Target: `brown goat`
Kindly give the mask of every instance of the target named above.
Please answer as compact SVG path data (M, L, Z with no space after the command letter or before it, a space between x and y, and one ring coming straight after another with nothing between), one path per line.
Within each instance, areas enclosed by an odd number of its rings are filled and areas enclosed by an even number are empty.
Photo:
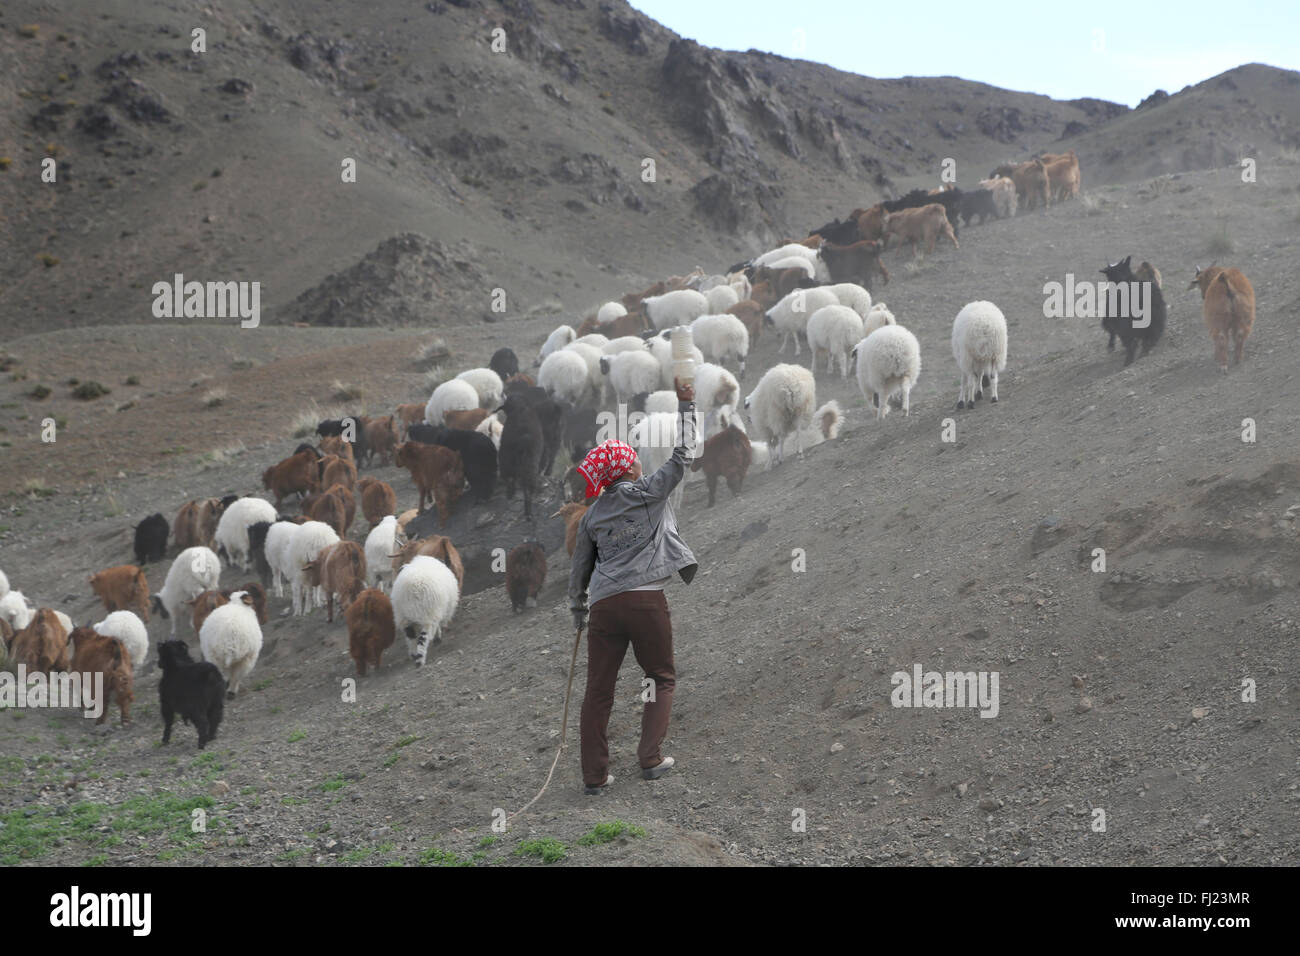
M344 501L339 495L327 492L310 495L303 503L305 513L311 520L323 522L331 527L341 538L345 536L347 525L347 510Z
M1040 159L1034 159L1020 164L1003 164L994 170L990 177L1005 176L1011 179L1015 185L1019 202L1031 209L1040 203L1046 208L1050 206L1050 181L1045 163Z
M419 403L399 404L396 408L396 416L401 424L401 434L404 439L411 425L423 423L426 405Z
M517 546L510 551L506 559L506 589L514 613L529 606L529 600L536 606L536 599L544 583L547 570L546 555L541 545L535 542L527 542Z
M464 575L464 566L459 552L447 536L434 535L427 538L410 541L405 544L393 555L392 571L395 577L400 568L411 561L416 555L427 555L442 561L452 572L456 579L459 591L463 589Z
M353 462L335 455L325 455L318 461L319 477L319 488L327 488L336 484L341 484L350 490L355 488L357 477L357 471Z
M754 270L752 281L755 285L766 281L775 292L778 300L798 288L809 288L816 284L814 279L808 277L807 273L804 269L795 267L779 270L773 270L767 267L760 267ZM755 297L752 289L750 297Z
M691 463L691 471L704 470L709 494L708 507L714 507L718 477L723 476L734 497L741 493L744 478L752 462L752 448L748 436L733 424L704 442L702 454Z
M16 671L19 664L25 665L29 673L69 670L68 645L68 633L52 609L40 608L25 628L17 632L10 647L9 666Z
M366 676L367 666L378 671L383 651L394 643L395 636L395 623L390 598L380 590L372 588L361 591L345 612L349 635L350 653L355 663L358 676Z
M859 238L863 240L879 240L883 238L884 232L884 220L887 212L881 202L869 208L861 211L856 217Z
M395 460L396 466L407 468L419 492L419 511L424 512L426 498L437 504L440 525L445 525L448 516L463 492L464 486L464 474L462 461L458 452L444 446L426 445L416 442L408 442L397 446Z
M565 542L566 550L571 558L576 547L576 538L582 517L588 509L589 505L569 501L549 517L562 517L566 525Z
M1228 369L1228 346L1230 337L1233 345L1233 365L1240 364L1245 342L1251 333L1255 319L1255 295L1252 285L1244 274L1235 268L1212 266L1204 270L1198 268L1188 288L1198 287L1203 297L1203 312L1205 321L1215 348L1215 359L1221 371L1226 373Z
M533 377L521 372L511 376L505 380L504 385L507 386L513 385L531 388L535 386L536 382ZM511 389L507 388L504 390L508 393Z
M244 591L248 593L259 624L265 626L268 622L265 590L259 582L248 582L238 587L204 591L186 603L192 607L192 618L195 634L199 633L202 624L214 609L228 603L231 595L237 591Z
M667 284L663 281L658 281L640 292L627 293L619 301L629 313L639 310L643 299L661 295L670 290Z
M734 315L740 319L747 329L751 348L757 343L763 320L765 310L759 303L752 299L747 299L738 302L725 310L727 314Z
M103 675L102 711L96 721L97 725L105 723L109 714L109 700L114 699L119 709L120 723L124 726L130 723L130 706L134 699L133 684L133 666L129 652L119 641L111 637L100 635L88 627L77 627L69 637L69 644L74 648L69 669L84 675L99 673Z
M1148 281L1153 282L1158 288L1162 288L1162 277L1158 269L1148 262L1144 260L1134 272L1135 277L1140 281Z
M120 565L100 571L90 577L89 582L94 592L102 601L107 611L136 609L144 622L149 622L149 586L143 570L135 565Z
M477 408L476 409L454 410L447 410L443 415L444 424L449 428L474 431L483 420L492 413L487 409Z
M364 551L361 545L352 541L340 541L322 550L314 560L304 565L308 583L313 587L320 587L326 592L327 606L327 622L333 622L334 595L339 595L340 611L345 611L363 589L367 573L367 566Z
M377 456L381 462L391 464L393 451L399 440L398 428L395 416L390 415L385 417L361 417L361 422L365 440L365 457L368 461Z
M181 507L172 526L175 543L180 550L198 546L212 547L216 529L222 509L220 499L216 498L191 500Z
M408 509L400 514L397 519L398 533L404 536L407 525L419 515L418 509Z
M774 306L781 298L774 290L771 282L764 280L756 280L752 282L750 296L751 300L757 302L760 308L765 311Z
M1078 159L1075 151L1071 150L1064 154L1045 154L1039 158L1045 167L1048 178L1049 191L1052 199L1059 201L1077 197L1081 181Z
M652 326L646 314L637 309L606 323L594 325L592 331L603 335L611 339L628 335L636 335Z
M325 494L331 494L337 497L344 506L344 530L340 533L340 537L344 537L354 522L356 511L356 500L353 492L341 484L333 484L326 489Z
M396 493L387 482L367 476L358 480L357 489L361 496L361 509L372 530L385 517L396 513Z
M355 457L351 443L346 441L340 436L329 436L321 439L318 448L323 456L332 455L340 458L355 465Z
M265 471L262 477L264 487L272 492L275 497L275 505L278 509L285 496L296 492L302 497L319 489L319 475L318 460L315 452L306 449L283 460Z
M933 252L938 235L942 235L951 240L955 248L960 247L942 204L932 203L921 207L904 209L888 214L885 219L886 241L893 236L898 236L900 240L911 244L913 256L917 255L919 242L925 242L927 254Z

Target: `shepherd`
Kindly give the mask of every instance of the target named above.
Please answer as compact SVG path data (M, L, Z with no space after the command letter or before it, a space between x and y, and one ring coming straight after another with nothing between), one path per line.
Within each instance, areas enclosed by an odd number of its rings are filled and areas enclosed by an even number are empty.
M581 760L586 795L605 793L615 778L609 773L608 726L618 673L630 642L639 667L654 684L644 704L638 758L644 780L658 779L671 770L675 762L660 751L668 730L675 679L672 627L664 590L675 572L689 585L699 564L679 533L669 496L684 477L694 422L694 387L674 378L679 405L678 443L669 459L655 473L642 478L642 465L633 447L611 438L590 451L577 470L585 477L587 499L595 499L580 521L571 569L568 601L579 633L587 622L590 601L586 690L580 716Z

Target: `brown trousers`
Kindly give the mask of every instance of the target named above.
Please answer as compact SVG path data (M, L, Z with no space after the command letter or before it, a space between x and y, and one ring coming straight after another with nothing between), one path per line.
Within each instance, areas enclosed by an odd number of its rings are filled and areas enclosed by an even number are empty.
M663 760L660 749L668 729L675 681L671 621L664 591L625 591L598 601L591 607L587 632L588 662L586 690L581 712L581 757L584 782L588 785L604 785L607 776L609 761L607 728L614 700L617 677L629 643L640 667L655 683L653 700L644 702L638 759L642 769L656 766Z

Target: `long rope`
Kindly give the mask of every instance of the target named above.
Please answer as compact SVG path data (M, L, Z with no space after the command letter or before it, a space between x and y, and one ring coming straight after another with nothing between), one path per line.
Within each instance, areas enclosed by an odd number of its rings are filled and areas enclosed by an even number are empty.
M567 735L567 720L577 656L582 634L583 628L579 627L576 632L565 697L561 729L561 741L547 777L541 789L528 803L507 817L507 823L528 810L543 794L549 785L561 754L566 745Z

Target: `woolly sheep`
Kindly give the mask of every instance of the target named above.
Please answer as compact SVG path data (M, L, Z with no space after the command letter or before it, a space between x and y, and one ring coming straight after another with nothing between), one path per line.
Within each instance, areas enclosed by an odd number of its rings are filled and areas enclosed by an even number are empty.
M834 361L838 358L842 378L848 378L848 356L855 344L863 338L863 320L853 308L843 305L832 305L821 308L809 316L806 332L810 353L810 367L815 374L817 351L824 348L827 353L827 373L831 372Z
M396 516L386 516L368 534L364 547L368 573L367 585L384 591L383 576L392 576L391 557L398 549L397 536L398 532Z
M310 587L304 565L316 559L323 548L338 542L340 538L332 527L320 521L309 521L298 526L289 544L286 569L292 592L293 615L307 614L314 606L324 606L323 590Z
M610 341L608 337L599 333L590 333L577 338L573 344L584 344L593 346L599 351Z
M278 521L271 525L267 532L265 543L263 548L267 563L271 571L271 584L274 588L277 597L283 598L284 594L283 587L285 580L292 580L292 575L288 573L288 548L294 534L299 526L296 522Z
M538 386L544 389L550 397L573 404L581 403L591 386L588 376L588 366L585 357L577 351L571 351L568 346L547 356L541 365L537 378Z
M2 598L9 592L10 588L7 578L2 570L0 570L0 598Z
M204 660L215 665L227 682L227 699L233 699L239 689L241 681L253 670L263 645L263 636L248 591L238 591L231 594L229 603L214 609L203 623L199 635L201 652Z
M678 430L679 416L675 410L670 413L659 412L648 415L639 421L628 431L628 442L636 451L641 462L644 474L649 475L658 469L671 457L679 439ZM679 483L671 493L669 499L674 509L680 508L685 483Z
M233 566L237 565L244 570L249 570L251 559L248 528L260 521L274 522L278 519L275 507L266 499L250 496L240 498L230 504L220 516L214 538L214 546L219 556L224 550L227 561Z
M884 326L897 324L896 318L883 302L873 304L865 319L863 325L863 338L876 329Z
M796 451L802 455L802 441L798 433L811 422L816 403L815 384L812 372L797 365L779 364L767 370L752 392L744 399L744 407L749 413L751 423L759 437L775 450L766 467L771 467L773 457L778 465L783 461L782 442L787 434L796 433Z
M749 349L749 334L744 324L738 317L728 314L710 314L698 318L691 323L692 339L707 360L723 366L728 359L735 359L738 365L740 378L744 377L747 356Z
M858 284L846 282L829 285L825 287L836 295L840 304L854 309L861 319L865 320L872 306L872 299L868 290Z
M494 409L500 406L504 397L504 385L500 376L490 368L476 368L462 372L456 376L456 380L467 382L474 388L478 395L478 408ZM449 409L443 408L444 412Z
M613 338L600 348L602 355L612 355L627 351L639 351L645 349L645 340L636 335L630 335Z
M494 414L486 418L477 426L476 431L487 435L493 442L495 447L500 448L501 438L504 426L498 417Z
M750 262L753 268L764 267L774 269L785 268L779 263L792 258L797 258L811 264L817 259L817 251L798 243L790 243L764 253Z
M170 637L175 639L177 618L182 616L189 620L189 615L182 613L182 605L204 591L217 589L221 570L221 560L213 550L200 546L183 549L169 568L162 589L153 596L154 611L161 611L163 617L170 620Z
M767 471L771 466L771 456L770 447L767 442L751 440L750 446L751 450L751 471L761 469Z
M708 314L717 314L723 312L740 301L738 294L730 285L716 285L704 293L708 304Z
M744 301L750 298L752 290L752 285L748 277L742 272L738 272L727 275L728 283L737 296L737 301Z
M538 367L546 357L573 341L577 338L575 330L570 326L562 325L552 331L542 346L533 367Z
M673 414L677 412L679 401L674 390L659 390L650 393L646 396L642 412L647 415L659 412Z
M717 410L725 406L735 406L740 400L739 383L734 375L721 366L711 363L701 363L696 365L694 386L697 412L703 416L706 430L711 421L716 418Z
M987 301L975 301L964 306L954 319L951 342L954 356L961 374L958 408L975 408L975 400L982 392L981 383L987 377L990 390L990 401L996 403L998 399L997 389L998 373L1005 368L1007 355L1007 328L1004 315L996 305Z
M147 658L149 649L148 633L145 625L136 614L128 610L110 612L104 620L93 625L93 630L99 634L117 639L128 652L133 665L133 672L138 674Z
M661 383L660 388L668 389L673 387L673 359L670 335L672 330L668 330L643 342L643 348L648 350L656 359L659 363L661 371L660 379ZM705 357L697 345L692 344L692 355L697 367L705 361Z
M54 609L54 613L56 617L63 626L66 632L70 635L75 628L69 615L64 612Z
M17 590L9 590L0 600L0 619L4 620L15 633L27 627L34 615L34 611L21 591Z
M601 357L601 372L605 375L619 402L626 403L637 394L657 390L661 383L663 374L659 360L644 345L639 351L629 351Z
M596 323L602 325L613 321L618 318L628 314L626 307L617 301L607 301L599 307L596 317Z
M435 557L418 555L399 571L392 588L392 602L396 628L405 632L411 657L417 667L423 667L430 643L439 643L441 639L440 631L452 618L458 605L459 593L455 576L449 568Z
M602 355L599 347L591 344L578 341L567 346L560 352L572 352L579 355L586 364L587 383L594 395L603 397L605 381L600 371L600 359Z
M801 257L791 257L776 261L766 268L776 271L781 271L787 269L803 269L808 279L817 278L817 263Z
M838 296L828 288L823 287L808 289L797 289L788 294L767 311L766 316L776 329L782 333L782 340L777 354L783 353L788 339L793 336L796 356L800 354L799 334L806 332L807 320L813 312L826 306L840 304Z
M468 410L480 407L478 391L469 382L459 379L453 379L439 385L432 394L425 407L425 420L430 424L435 425L444 424L443 415L447 410Z
M690 323L694 319L709 311L708 300L702 293L688 289L681 289L643 299L641 303L655 328L661 330Z
M800 429L797 436L786 437L781 450L785 452L791 451L800 441L804 448L811 448L824 442L838 438L844 422L844 414L838 401L831 399L814 411L811 423Z
M874 408L875 418L880 419L889 413L888 399L895 393L901 393L903 412L909 414L909 392L915 385L921 368L919 343L913 333L899 325L895 324L876 329L854 347L852 356L857 363L857 378L864 397Z

